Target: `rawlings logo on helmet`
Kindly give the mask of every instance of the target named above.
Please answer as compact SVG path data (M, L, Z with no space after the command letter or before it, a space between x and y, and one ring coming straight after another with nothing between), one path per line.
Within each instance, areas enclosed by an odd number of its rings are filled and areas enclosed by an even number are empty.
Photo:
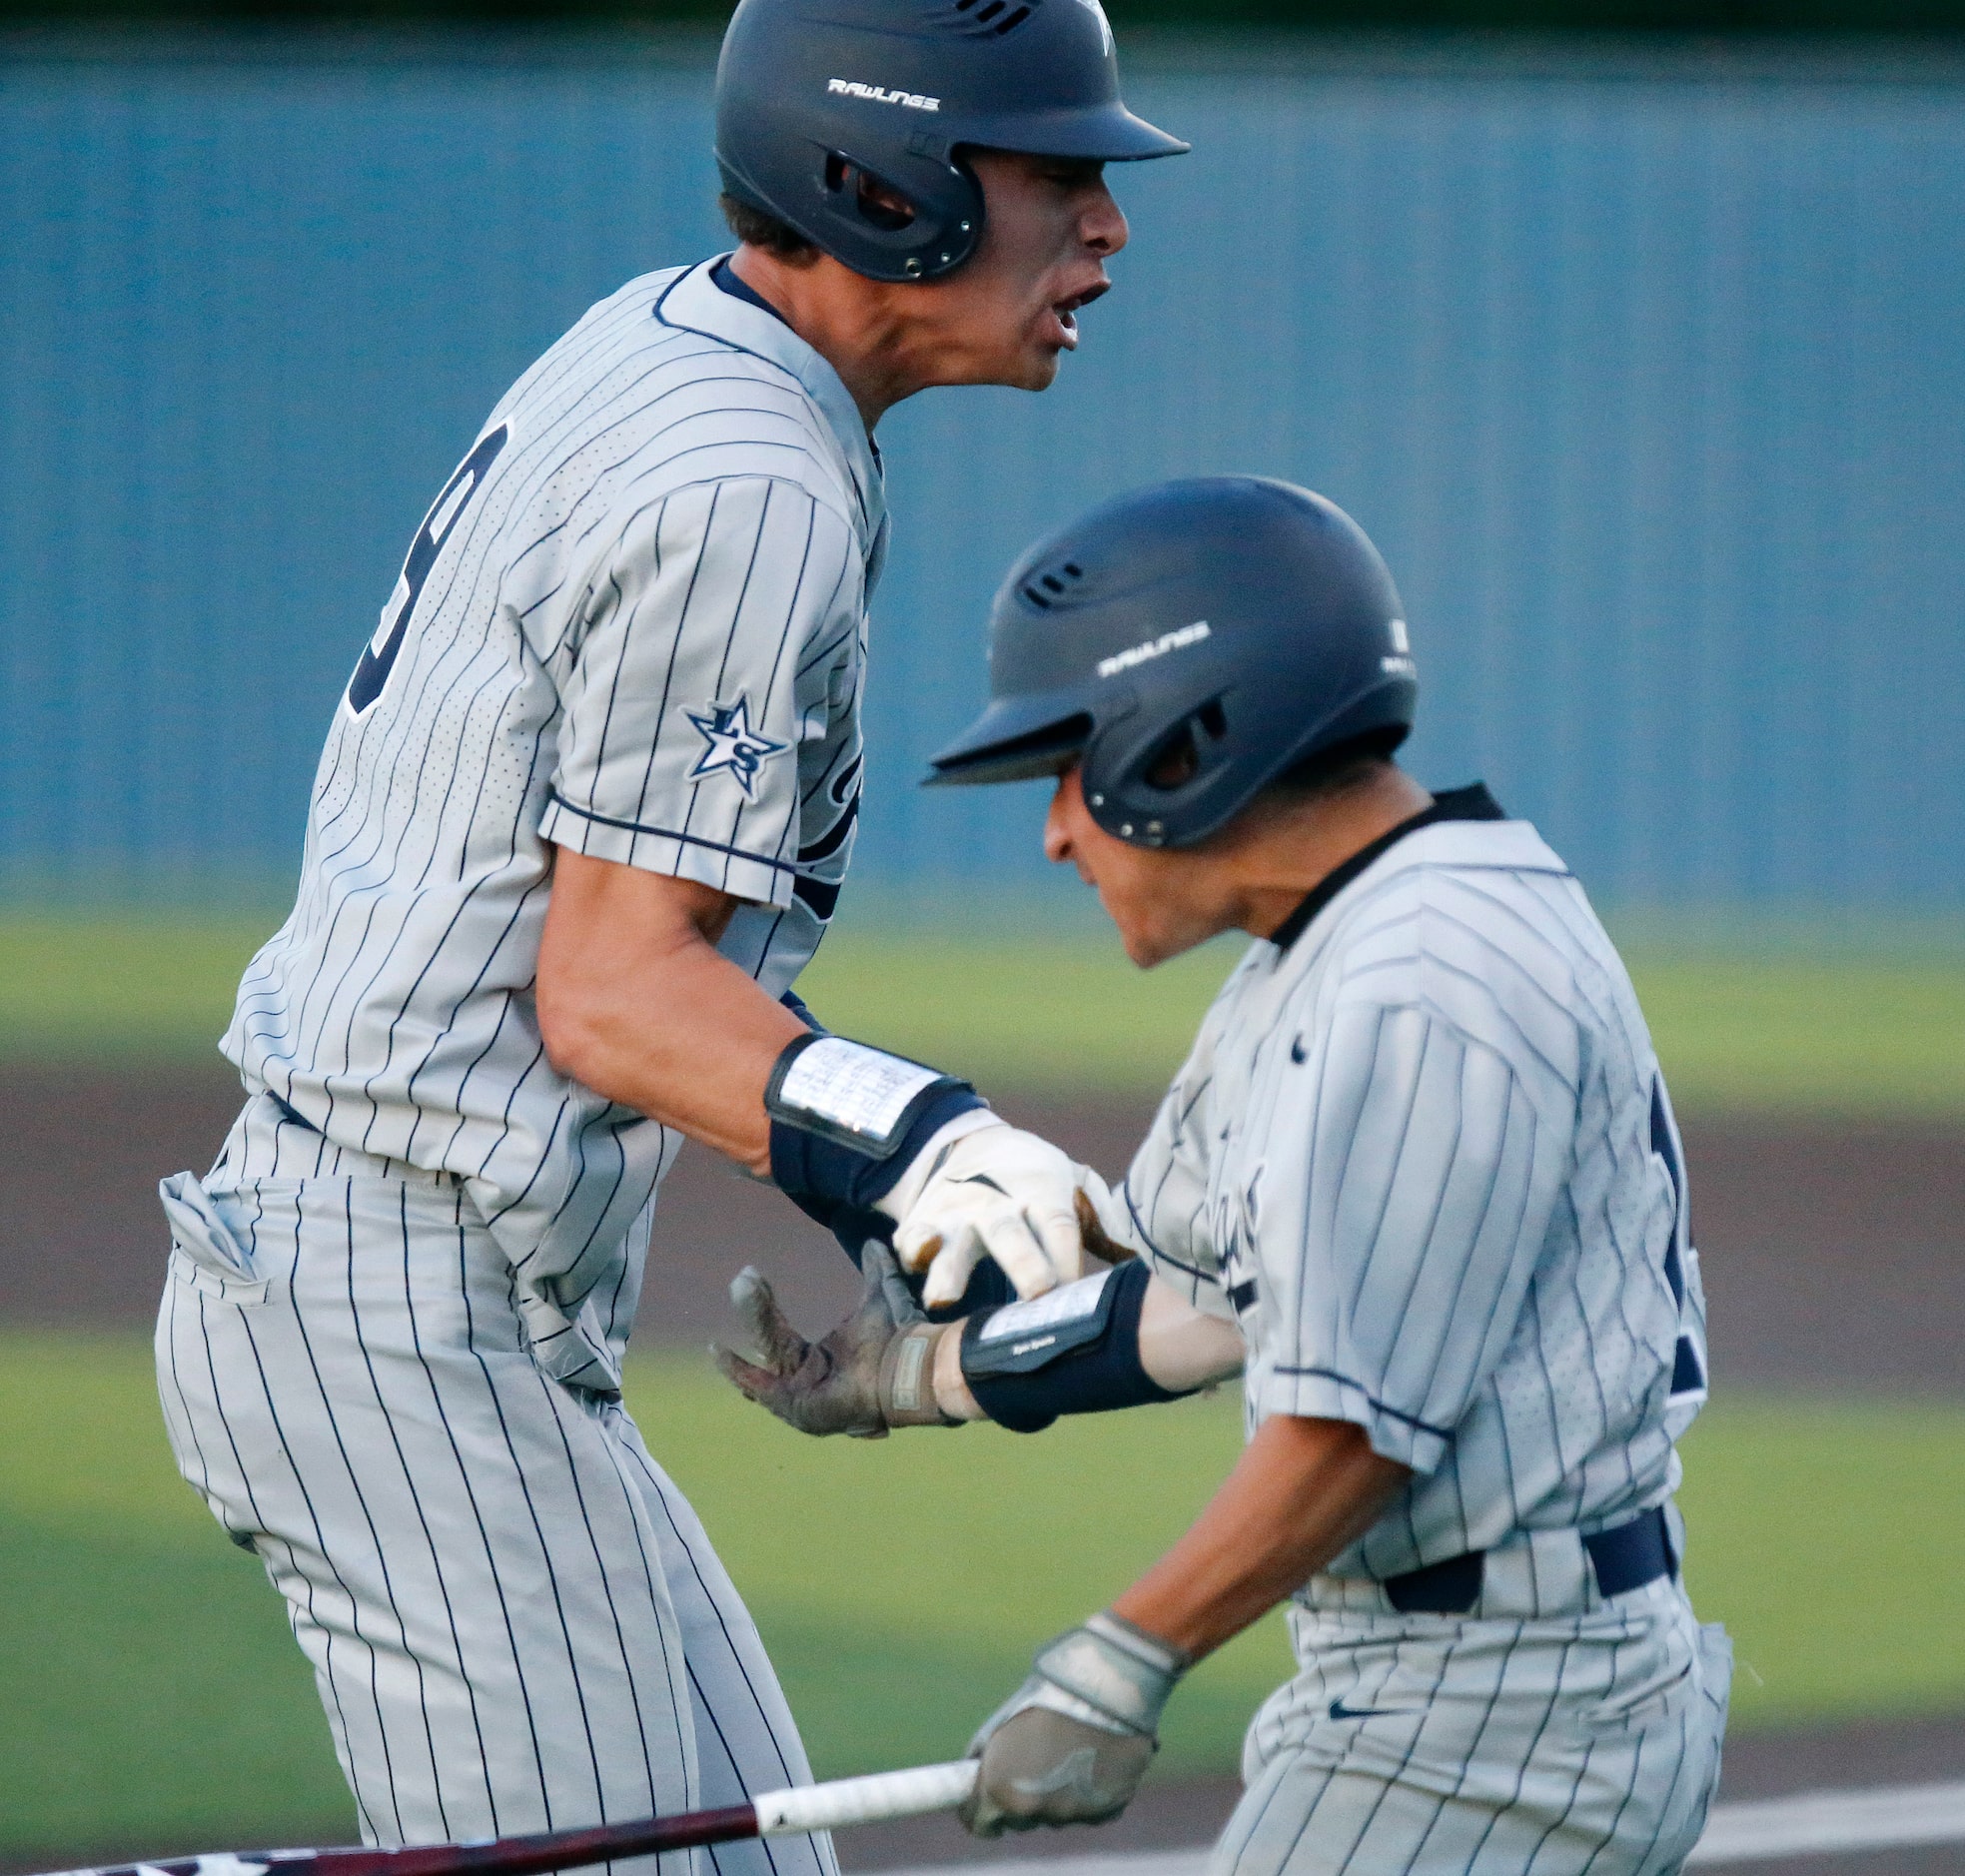
M1098 660L1096 670L1100 678L1110 677L1137 665L1206 639L1211 635L1209 621L1200 620Z
M827 93L848 96L868 101L893 104L920 111L939 112L940 98L894 90L861 82L833 78L827 81Z

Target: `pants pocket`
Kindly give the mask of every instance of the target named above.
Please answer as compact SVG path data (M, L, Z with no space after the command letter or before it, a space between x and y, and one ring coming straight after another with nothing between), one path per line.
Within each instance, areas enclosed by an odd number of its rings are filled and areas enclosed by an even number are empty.
M1592 1732L1634 1734L1677 1719L1694 1700L1715 1704L1723 1720L1730 1678L1731 1646L1721 1626L1694 1624L1687 1610L1681 1620L1658 1623L1640 1649L1617 1661L1614 1685L1582 1711L1583 1722Z
M225 1222L201 1182L186 1171L159 1182L159 1198L172 1234L170 1266L173 1279L211 1298L242 1307L265 1303L272 1284L255 1270L252 1254Z
M1697 1689L1692 1661L1679 1662L1659 1676L1647 1679L1585 1708L1583 1722L1593 1731L1639 1731L1677 1714Z
M1734 1660L1732 1640L1721 1623L1700 1624L1698 1632L1698 1644L1701 1661L1704 1697L1715 1710L1722 1729L1728 1711Z

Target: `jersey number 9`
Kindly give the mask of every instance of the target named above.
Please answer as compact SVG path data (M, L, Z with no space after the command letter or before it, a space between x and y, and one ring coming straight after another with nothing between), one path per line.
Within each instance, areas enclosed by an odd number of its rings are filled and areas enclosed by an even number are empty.
M482 438L436 499L417 532L374 639L364 651L347 689L348 701L354 713L363 714L381 695L399 654L414 610L435 562L468 503L508 439L508 427L501 424Z

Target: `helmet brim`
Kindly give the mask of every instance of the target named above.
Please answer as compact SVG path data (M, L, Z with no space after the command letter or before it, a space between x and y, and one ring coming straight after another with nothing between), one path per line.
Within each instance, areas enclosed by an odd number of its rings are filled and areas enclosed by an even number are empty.
M1191 144L1157 128L1116 102L1098 108L1026 113L992 123L979 121L953 141L1027 155L1109 162L1141 161L1191 152Z
M977 785L1057 776L1084 749L1092 733L1095 719L1080 697L1055 694L994 702L957 740L930 758L930 772L922 781L923 786Z

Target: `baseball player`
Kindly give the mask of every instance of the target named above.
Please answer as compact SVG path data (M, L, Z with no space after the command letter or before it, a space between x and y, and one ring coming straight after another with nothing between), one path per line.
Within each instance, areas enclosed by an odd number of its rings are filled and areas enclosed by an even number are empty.
M225 1043L249 1097L211 1173L164 1183L174 1248L157 1341L162 1397L179 1464L235 1540L261 1555L311 1662L368 1840L472 1838L726 1804L809 1777L805 1754L752 1624L692 1514L622 1408L618 1387L660 1180L686 1136L709 1144L842 1231L886 1231L936 1303L1001 1267L1029 1295L1081 1272L1076 1169L1055 1147L1003 1124L961 1082L811 1027L789 987L818 944L848 866L863 781L858 699L888 519L873 425L891 405L933 384L1049 385L1127 232L1101 165L1185 150L1120 103L1111 34L1095 0L968 9L909 0L742 0L717 71L717 151L735 254L635 280L592 310L505 395L428 512L337 711L314 788L296 910L249 967ZM724 1876L831 1876L827 1840L715 1851Z
M1099 1204L1109 1268L951 1327L926 1321L875 1247L865 1303L813 1356L751 1273L737 1289L764 1356L724 1364L744 1391L810 1431L864 1431L985 1416L1031 1431L1060 1414L1164 1400L1241 1371L1249 1444L1188 1535L1108 1608L1040 1650L1030 1677L978 1732L979 1790L964 1816L977 1833L1109 1818L1129 1801L1154 1749L1159 1714L1187 1668L1286 1597L1300 1672L1259 1711L1245 1743L1245 1794L1215 1855L1216 1876L1663 1876L1692 1849L1716 1778L1731 1660L1722 1631L1696 1623L1680 1580L1675 1442L1705 1398L1703 1307L1673 1115L1629 980L1576 882L1543 840L1476 786L1433 797L1393 764L1416 702L1415 667L1395 585L1365 534L1330 502L1276 480L1180 481L1114 501L1030 552L995 602L989 709L935 764L943 783L1057 775L1045 850L1093 883L1135 963L1149 967L1229 928L1253 934L1119 1191Z

